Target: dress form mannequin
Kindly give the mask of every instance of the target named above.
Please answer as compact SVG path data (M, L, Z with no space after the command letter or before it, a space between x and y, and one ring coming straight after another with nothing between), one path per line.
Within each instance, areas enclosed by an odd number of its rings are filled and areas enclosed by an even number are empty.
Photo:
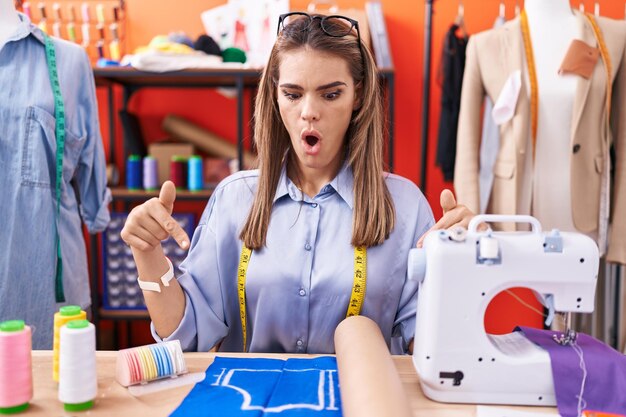
M20 22L20 20L14 4L14 0L0 0L0 48L3 46L9 36L13 34Z
M526 171L529 175L524 180L527 192L523 193L521 204L528 207L528 198L532 198L530 206L532 214L539 219L545 229L557 228L564 231L575 231L572 215L570 163L571 149L571 123L578 76L572 75L560 75L558 71L572 40L579 37L579 28L576 17L570 7L569 0L526 0L524 8L527 15L536 71L538 90L538 114L537 137L534 166L532 162L532 152L527 152ZM526 82L527 87L530 91L530 82Z
M104 230L110 218L108 211L110 193L106 187L105 161L99 123L92 67L87 54L79 45L56 38L50 38L55 51L57 79L65 112L63 167L58 204L56 190L57 118L55 110L57 105L45 50L45 39L41 30L17 11L12 0L0 0L0 164L4 173L0 177L0 188L4 198L0 199L0 216L3 220L0 236L0 304L0 321L18 318L37 329L32 336L33 349L51 349L53 344L53 316L63 304L74 304L86 310L90 305L87 253L83 233L83 223L92 233ZM63 260L62 286L64 298L58 296L56 235L57 231ZM38 222L24 216L37 207Z
M468 43L459 118L454 183L459 202L477 213L480 209L479 164L480 160L482 105L485 95L507 112L498 124L500 140L493 171L493 180L486 211L497 214L534 214L546 229L556 227L565 231L571 230L572 222L578 232L586 233L595 240L610 262L626 263L626 177L622 174L626 161L626 105L626 26L625 22L596 16L593 23L576 10L571 13L568 0L526 0L524 14L527 18L538 82L538 130L535 162L531 153L532 117L522 18L513 19L502 26L473 35ZM607 118L607 66L605 62L611 62L611 118ZM587 70L573 68L584 62L584 51L591 52ZM577 75L558 75L558 70L568 56L568 72ZM598 36L606 46L604 57L597 57ZM611 144L623 152L614 152L614 160L609 159L607 150ZM543 210L538 204L563 204L560 208ZM502 224L496 226L505 230L514 230L516 225ZM555 220L542 217L544 212L559 215ZM617 173L612 182L605 176L613 170ZM578 40L577 51L570 51L573 40ZM545 146L558 146L560 153L552 152ZM536 193L546 190L547 198L539 198ZM541 187L543 181L553 182L552 187Z

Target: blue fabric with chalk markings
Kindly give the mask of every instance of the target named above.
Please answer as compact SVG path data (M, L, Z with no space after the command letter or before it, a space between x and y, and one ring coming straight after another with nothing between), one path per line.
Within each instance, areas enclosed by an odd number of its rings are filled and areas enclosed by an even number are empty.
M325 356L311 359L292 358L287 360L258 358L237 358L217 357L207 370L204 381L197 384L170 417L221 416L239 417L284 416L298 416L341 417L341 405L336 361L334 357Z

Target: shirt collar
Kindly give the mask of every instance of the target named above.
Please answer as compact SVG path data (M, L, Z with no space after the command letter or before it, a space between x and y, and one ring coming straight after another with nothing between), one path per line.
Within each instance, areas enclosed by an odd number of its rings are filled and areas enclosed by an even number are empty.
M345 162L336 176L326 187L332 187L351 209L353 208L353 175L351 167ZM277 200L287 195L291 196L294 200L299 200L301 197L301 193L293 182L288 178L286 171L286 164L283 165L273 202L275 203ZM324 194L324 189L319 192Z
M295 188L292 183L289 179L286 174L286 166L287 165L283 164L281 171L280 177L278 182L276 191L273 202L275 203L277 200L286 195L289 195L291 187Z
M353 203L354 199L353 194L354 179L352 169L345 161L342 167L336 177L331 181L329 185L335 189L335 190L351 209L353 208Z
M44 44L43 32L36 26L32 24L28 16L18 11L18 17L20 22L16 29L14 33L6 39L6 43L13 41L18 41L27 37L28 35L33 34L35 38Z

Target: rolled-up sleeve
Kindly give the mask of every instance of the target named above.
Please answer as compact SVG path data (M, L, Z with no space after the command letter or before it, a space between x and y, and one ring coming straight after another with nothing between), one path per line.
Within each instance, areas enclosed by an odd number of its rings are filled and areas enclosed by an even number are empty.
M81 216L90 233L96 233L104 230L110 221L108 206L111 200L111 194L106 185L106 166L98 116L98 112L93 73L87 55L83 54L84 59L80 62L83 67L78 73L83 75L86 79L80 85L86 86L81 97L82 103L79 103L79 111L85 112L84 118L87 122L87 134L77 167L76 178L80 195L80 210Z

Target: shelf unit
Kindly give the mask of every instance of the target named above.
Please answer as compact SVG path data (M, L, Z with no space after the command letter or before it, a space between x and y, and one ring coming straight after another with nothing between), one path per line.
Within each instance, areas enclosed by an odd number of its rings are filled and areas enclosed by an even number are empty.
M81 45L94 65L100 57L111 59L116 58L113 53L113 44L116 44L117 54L121 57L126 53L127 33L127 11L125 0L62 0L43 0L38 2L21 0L15 0L16 9L28 15L32 22L50 35Z
M113 187L111 191L113 199L117 199L125 201L144 201L148 199L160 195L158 190L147 191L141 190L131 190L121 187ZM213 187L199 191L179 190L176 191L176 196L177 200L203 200L208 201L213 191Z

